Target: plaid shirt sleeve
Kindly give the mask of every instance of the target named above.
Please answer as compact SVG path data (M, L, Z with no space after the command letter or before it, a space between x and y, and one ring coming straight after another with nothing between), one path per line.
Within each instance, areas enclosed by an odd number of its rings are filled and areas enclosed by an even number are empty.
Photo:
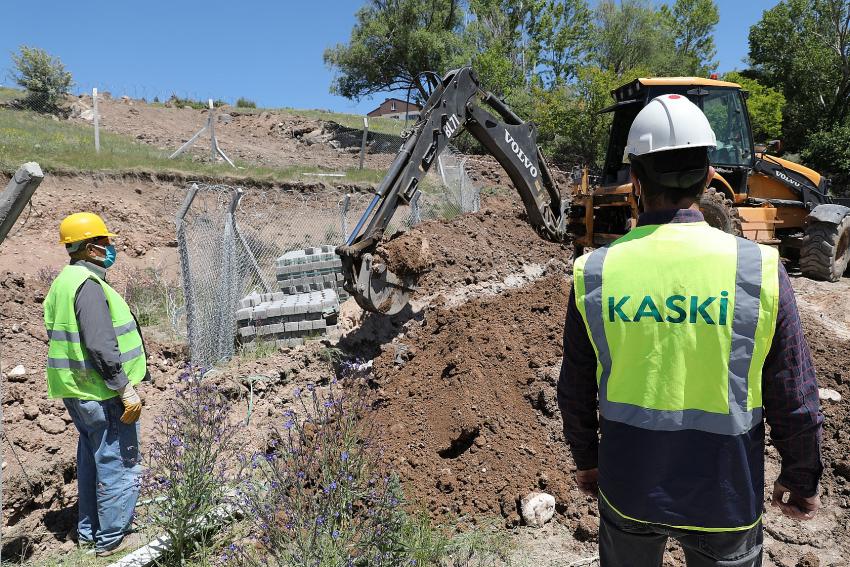
M576 304L574 288L570 295L565 323L563 359L557 390L557 399L563 421L564 436L570 446L578 470L587 470L597 467L598 457L598 391L596 379L597 362L596 353L588 336L586 328Z
M765 361L762 375L763 403L766 419L770 427L771 438L781 457L781 471L777 482L803 497L813 496L816 492L823 469L821 458L821 434L823 417L820 412L819 395L815 371L810 351L802 327L793 289L784 266L779 265L779 305L776 329L770 351Z

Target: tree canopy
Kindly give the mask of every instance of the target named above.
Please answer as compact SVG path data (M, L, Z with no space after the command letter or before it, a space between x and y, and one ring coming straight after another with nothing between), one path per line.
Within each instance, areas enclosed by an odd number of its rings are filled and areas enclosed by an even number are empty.
M357 12L357 19L348 44L340 44L327 49L324 54L325 63L339 72L331 85L331 91L347 98L357 99L379 92L412 89L419 98L426 98L428 91L428 77L422 73L433 71L441 73L456 62L463 49L461 38L465 13L459 0L434 0L426 3L416 0L371 0Z
M359 12L349 41L327 49L324 61L336 72L331 91L355 99L385 91L408 91L420 101L428 96L428 78L467 64L475 67L484 87L506 100L519 114L538 123L539 140L553 163L599 165L604 155L611 115L597 112L611 103L610 90L640 76L707 76L717 68L714 32L720 20L716 0L512 0L369 0ZM739 83L749 93L748 106L755 141L760 142L781 138L792 159L801 159L845 184L850 184L850 162L845 146L850 125L850 3L846 0L780 0L749 29L749 68L725 74L724 79ZM474 141L467 137L457 141L471 150Z

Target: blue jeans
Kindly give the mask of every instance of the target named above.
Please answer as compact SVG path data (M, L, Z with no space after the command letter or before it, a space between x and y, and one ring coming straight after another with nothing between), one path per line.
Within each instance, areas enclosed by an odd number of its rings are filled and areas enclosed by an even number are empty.
M600 514L599 542L601 567L660 567L668 538L672 537L678 541L684 552L687 567L762 567L762 522L748 530L729 532L709 532L685 530L634 521L622 517L600 497L598 501Z
M77 452L77 468L79 499L78 535L80 542L94 544L97 551L109 550L117 546L129 530L139 493L141 466L139 439L139 423L127 425L119 421L124 409L119 397L103 401L88 401L71 398L63 399L73 421L80 434Z

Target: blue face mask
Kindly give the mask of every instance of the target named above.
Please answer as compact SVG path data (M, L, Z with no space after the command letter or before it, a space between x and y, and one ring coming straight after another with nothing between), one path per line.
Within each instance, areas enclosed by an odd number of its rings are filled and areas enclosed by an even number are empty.
M114 245L97 246L97 247L103 249L105 253L105 258L102 260L103 266L106 269L110 268L115 262L117 254Z

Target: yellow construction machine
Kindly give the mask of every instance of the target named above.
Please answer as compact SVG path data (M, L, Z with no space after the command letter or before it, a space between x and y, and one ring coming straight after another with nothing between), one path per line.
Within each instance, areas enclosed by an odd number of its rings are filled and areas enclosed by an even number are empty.
M573 241L578 255L586 248L607 245L635 226L640 207L629 180L629 168L622 162L628 131L637 113L655 96L671 93L684 94L704 110L717 136L717 148L710 153L717 174L701 203L707 221L717 228L780 247L786 257L798 259L803 272L810 277L836 281L846 269L850 256L850 207L836 203L828 194L828 181L812 170L767 154L754 147L744 91L737 84L708 79L690 78L641 79L614 90L615 103L604 111L615 112L605 164L599 182L592 182L586 169L576 169L571 190L562 192L556 185L537 142L536 126L518 116L499 98L483 89L471 67L449 71L434 89L413 128L346 243L335 249L341 258L346 289L365 310L394 315L406 306L410 293L416 289L417 274L392 272L377 250L398 207L416 202L420 194L419 184L451 139L465 129L503 166L521 198L530 223L542 237L555 241Z
M701 208L709 224L727 232L779 247L782 256L799 263L802 274L815 279L837 281L847 269L850 258L850 209L829 195L828 180L812 169L766 153L766 147L754 145L747 105L747 93L736 83L693 77L641 78L613 90L614 104L600 111L614 113L603 170L597 178L591 178L586 169L575 171L567 231L574 236L577 256L586 247L598 247L611 243L633 227L641 209L629 179L629 165L623 159L629 129L638 112L655 97L664 94L680 94L686 96L703 110L717 136L717 148L710 152L710 160L717 173L701 200Z

